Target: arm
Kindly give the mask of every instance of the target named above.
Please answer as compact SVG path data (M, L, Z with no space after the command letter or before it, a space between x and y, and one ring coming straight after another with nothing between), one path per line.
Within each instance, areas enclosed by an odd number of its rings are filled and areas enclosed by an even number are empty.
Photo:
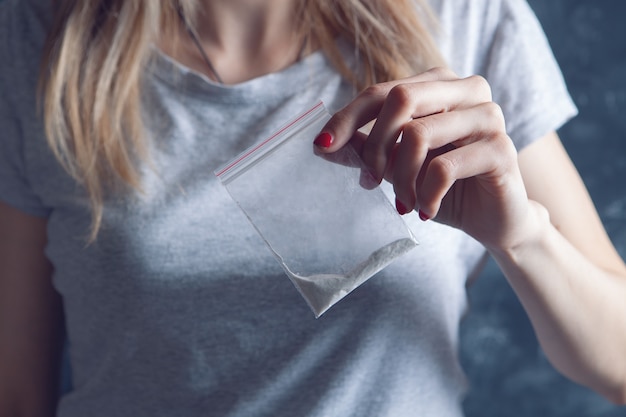
M386 179L393 183L398 211L402 215L415 208L423 220L432 219L461 229L482 243L495 258L526 308L540 341L552 363L567 376L594 389L617 403L626 403L626 268L610 242L581 180L554 133L525 148L519 156L506 132L502 111L491 100L490 86L480 76L460 79L449 70L436 69L417 76L370 87L329 120L316 141L319 152L332 152L349 142L357 149L375 180ZM360 133L358 129L372 120L376 120L369 134Z
M543 349L554 366L573 380L591 387L616 403L626 403L626 267L608 238L583 183L562 146L556 134L552 133L520 152L519 163L530 201L537 201L528 228L530 233L528 239L515 247L491 251L527 311Z
M57 384L60 359L62 310L60 298L51 285L52 268L44 253L46 241L46 220L28 215L0 202L0 415L24 417L54 415L57 393Z

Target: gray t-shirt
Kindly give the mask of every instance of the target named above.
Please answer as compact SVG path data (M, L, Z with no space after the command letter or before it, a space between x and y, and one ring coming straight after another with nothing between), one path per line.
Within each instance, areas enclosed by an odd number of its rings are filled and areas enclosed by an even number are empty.
M321 99L334 111L355 95L321 53L315 53L283 71L231 86L216 85L155 51L155 59L145 76L145 108L156 170L144 169L144 196L107 198L102 229L97 242L85 248L89 222L88 204L82 189L65 173L49 152L35 108L35 86L46 17L45 0L4 0L0 9L0 199L30 214L48 217L49 242L46 251L54 266L53 283L64 299L74 389L60 400L59 417L134 416L460 416L466 381L457 356L459 323L467 308L465 282L478 266L485 250L465 234L432 221L423 223L413 213L404 217L422 245L362 285L317 320L249 223L213 174L215 169ZM540 27L524 0L431 0L443 28L437 39L446 58L458 75L483 74L492 84L495 100L503 107L510 135L519 148L559 127L576 112ZM353 49L341 41L350 62Z

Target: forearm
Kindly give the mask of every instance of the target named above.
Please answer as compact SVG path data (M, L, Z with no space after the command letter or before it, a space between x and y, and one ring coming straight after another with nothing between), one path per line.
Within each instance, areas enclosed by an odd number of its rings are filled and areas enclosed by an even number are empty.
M626 391L626 278L618 273L603 270L592 263L564 238L556 228L551 225L546 212L537 205L531 204L530 238L512 249L491 249L491 253L520 299L534 327L539 340L548 357L556 368L574 380L591 387L616 402L625 402Z

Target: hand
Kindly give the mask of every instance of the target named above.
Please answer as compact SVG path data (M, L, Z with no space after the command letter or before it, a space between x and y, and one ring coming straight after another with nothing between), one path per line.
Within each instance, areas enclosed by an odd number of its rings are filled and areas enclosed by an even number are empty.
M463 230L488 247L502 248L516 245L527 233L530 206L518 166L516 149L506 133L504 118L500 107L492 101L490 87L482 77L474 76L462 79L448 69L435 69L410 78L375 85L368 88L331 118L315 141L318 151L332 153L348 143L352 144L361 156L376 184L384 178L392 183L396 196L396 206L400 214L404 214L415 207L424 221L430 218ZM357 130L374 120L374 124L369 135Z

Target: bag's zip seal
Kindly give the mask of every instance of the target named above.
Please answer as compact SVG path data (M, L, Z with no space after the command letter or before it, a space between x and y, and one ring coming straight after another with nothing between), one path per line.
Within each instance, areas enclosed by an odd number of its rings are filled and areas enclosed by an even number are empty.
M239 155L227 163L221 168L214 173L223 181L227 181L235 173L247 166L247 165L277 146L290 136L286 134L303 122L303 121L320 113L325 110L324 104L320 101L314 106L281 128L269 137L255 146L244 151Z

